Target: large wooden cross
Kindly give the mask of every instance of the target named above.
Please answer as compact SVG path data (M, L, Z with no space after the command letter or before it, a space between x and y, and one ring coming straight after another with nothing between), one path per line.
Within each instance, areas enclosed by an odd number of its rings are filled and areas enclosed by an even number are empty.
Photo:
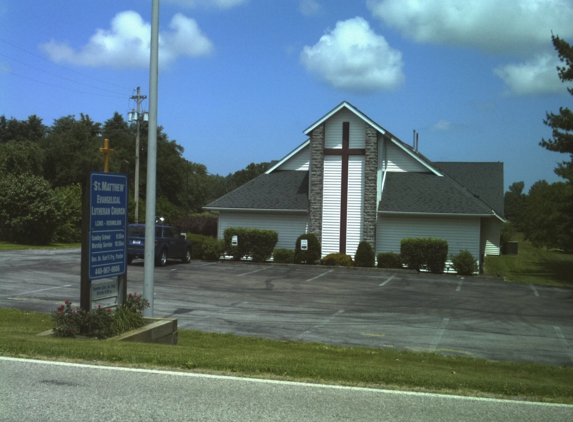
M342 141L342 149L324 149L324 155L340 155L342 163L341 180L341 197L340 220L340 235L339 252L346 254L347 223L348 195L349 155L365 155L365 149L351 149L349 145L350 131L349 122L343 122Z

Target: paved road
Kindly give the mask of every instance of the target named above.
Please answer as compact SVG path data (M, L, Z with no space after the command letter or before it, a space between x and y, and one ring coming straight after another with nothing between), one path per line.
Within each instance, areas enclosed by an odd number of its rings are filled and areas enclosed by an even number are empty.
M226 262L210 263L195 261L189 265L174 262L155 270L155 316L176 317L180 328L216 332L337 344L413 350L503 360L533 362L573 366L573 290L569 289L509 283L477 277L463 278L457 276L323 267L319 266L292 266ZM68 298L79 303L80 250L64 251L30 251L0 252L0 306L46 312L50 312ZM143 263L135 261L135 265L128 266L128 290L143 291Z
M483 421L556 422L573 420L573 406L451 396L312 384L205 375L181 372L120 368L5 358L0 357L0 421L103 421L294 421L453 421Z

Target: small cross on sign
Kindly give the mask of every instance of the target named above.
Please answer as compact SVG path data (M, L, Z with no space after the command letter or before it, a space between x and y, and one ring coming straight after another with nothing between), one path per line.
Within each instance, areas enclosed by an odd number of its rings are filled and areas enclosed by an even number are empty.
M104 172L109 172L109 156L114 153L114 150L109 148L109 139L104 139L104 146L103 148L99 148L99 151L104 154Z

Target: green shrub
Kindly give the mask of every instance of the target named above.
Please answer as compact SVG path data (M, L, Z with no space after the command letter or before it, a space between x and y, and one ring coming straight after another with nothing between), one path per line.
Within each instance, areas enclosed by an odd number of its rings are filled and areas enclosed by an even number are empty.
M218 261L223 254L224 253L225 245L223 240L218 240L212 237L207 237L204 242L202 246L202 250L201 259L208 261Z
M260 262L268 260L272 255L275 246L278 241L278 233L271 230L267 230L243 228L227 228L224 233L225 252L233 257L234 260L239 260L248 256L252 257L253 261ZM237 236L238 241L236 246L232 244L233 236Z
M373 249L370 243L366 241L361 241L357 249L355 254L354 265L357 267L374 267L375 263L375 254Z
M297 264L305 263L306 264L314 264L320 261L321 255L321 245L314 233L307 233L303 234L297 238L295 246L294 263ZM308 242L308 250L301 250L300 244L302 239L306 239Z
M427 239L427 246L426 265L429 272L436 274L440 274L444 272L445 267L448 256L448 244L446 240L440 239Z
M187 239L191 242L192 246L192 259L202 259L203 253L204 244L211 239L215 239L214 238L207 236L195 234L191 234L187 233Z
M293 250L282 248L278 249L275 249L273 253L273 261L276 263L293 263L294 261L294 254L295 254L294 250Z
M478 271L478 267L477 260L473 256L468 250L462 250L456 255L452 255L450 258L452 262L452 266L457 273L461 275L471 275Z
M353 266L353 262L351 256L341 253L333 253L326 256L322 259L322 264L330 266L342 266L349 267Z
M383 253L379 253L377 256L377 268L388 268L397 269L402 268L402 263L400 255L393 252L387 252Z
M445 263L447 259L448 245L446 241L442 239L424 238L407 238L402 240L401 245L401 257L403 262L411 269L419 270L424 268L433 273L443 273L445 267Z

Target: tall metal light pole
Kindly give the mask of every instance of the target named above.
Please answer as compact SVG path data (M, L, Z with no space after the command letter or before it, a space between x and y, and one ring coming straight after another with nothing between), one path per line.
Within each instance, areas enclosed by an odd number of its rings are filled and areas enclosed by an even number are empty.
M156 189L157 133L158 87L158 55L159 45L158 41L159 29L159 0L152 0L152 7L151 37L150 60L150 88L149 92L150 104L148 134L147 190L146 205L144 265L144 297L150 302L150 307L144 310L144 316L153 317L154 313L154 271L155 237Z

